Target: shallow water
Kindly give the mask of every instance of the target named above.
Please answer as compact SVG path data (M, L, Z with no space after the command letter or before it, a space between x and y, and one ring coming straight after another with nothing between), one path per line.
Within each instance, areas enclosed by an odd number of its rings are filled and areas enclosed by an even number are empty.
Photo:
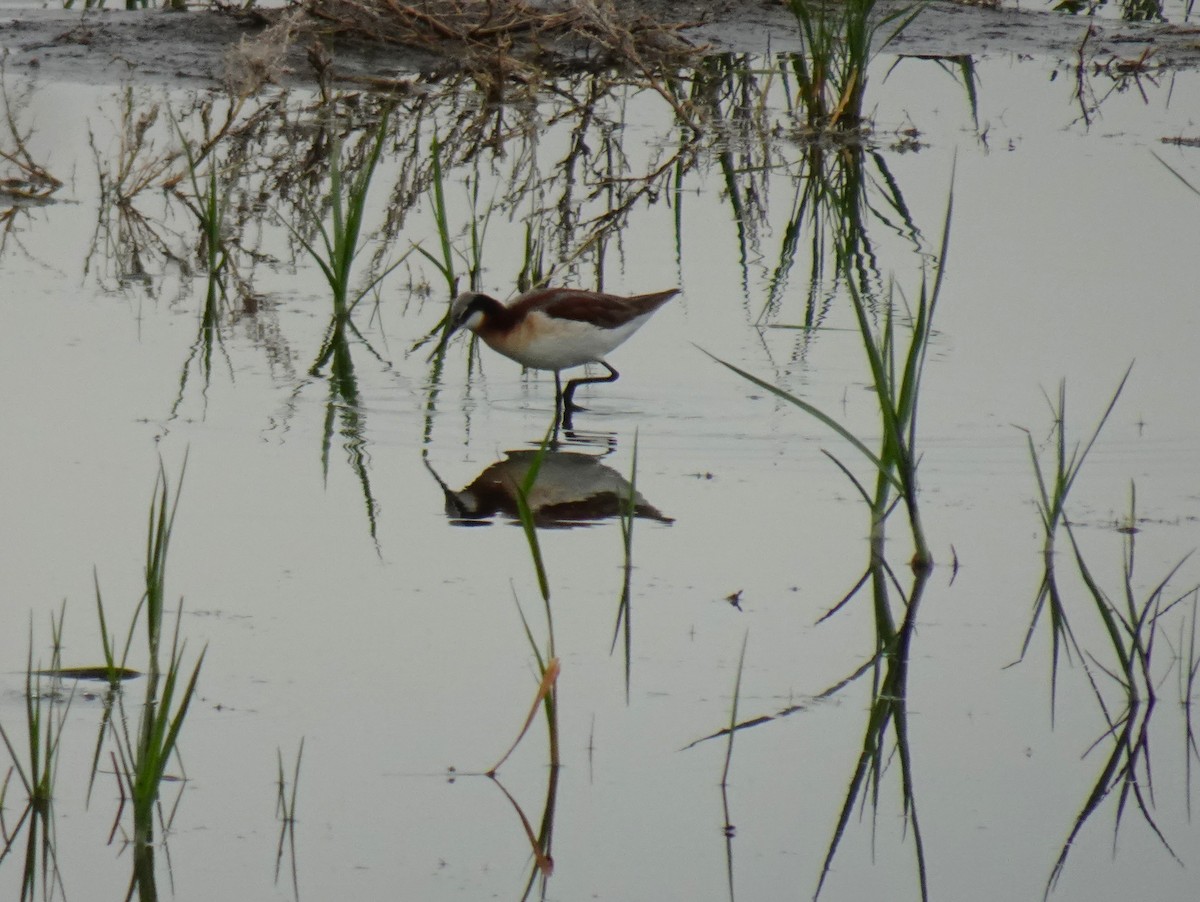
M168 570L168 597L182 599L186 661L206 647L198 694L180 738L185 776L157 885L176 898L521 898L533 864L524 827L500 788L482 775L512 743L534 698L535 665L514 597L540 639L546 622L524 534L504 514L468 530L447 515L445 487L460 491L506 455L535 448L552 421L553 382L485 351L472 371L465 340L453 342L435 382L420 341L441 319L450 293L431 263L415 253L360 306L337 392L328 366L311 376L330 318L329 289L279 219L303 226L291 202L326 185L290 170L316 132L310 97L295 93L248 138L234 205L237 278L209 345L200 324L206 281L195 269L196 223L177 198L153 188L134 199L142 220L101 205L90 128L105 172L116 171L121 100L111 90L37 83L30 94L31 152L67 183L54 204L21 208L8 222L2 252L0 527L0 584L5 588L1 722L20 735L29 617L37 660L49 657L49 616L67 598L64 664L99 664L93 566L111 623L127 624L140 593L146 512L160 459L173 486L187 461ZM628 610L620 609L625 559L619 521L540 530L558 652L561 768L550 796L544 721L539 718L499 775L535 829L552 817L554 874L532 893L560 899L776 899L815 892L867 729L871 675L817 698L874 656L876 623L867 594L816 624L857 582L869 558L867 508L823 448L870 481L870 469L828 428L708 359L698 346L829 411L874 446L880 417L846 297L826 278L830 303L808 308L813 222L805 217L787 278L776 277L805 162L776 77L762 108L752 87L741 118L726 101L726 140L698 148L695 165L638 197L636 176L661 167L682 141L659 94L621 87L592 104L573 187L560 176L580 119L565 96L508 112L507 127L545 120L532 136L462 162L470 95L402 107L371 192L370 229L418 186L401 225L359 259L395 260L415 242L438 254L427 188L417 177L434 129L460 153L448 164L446 200L459 247L488 204L481 287L507 297L521 270L528 224L541 225L556 280L632 293L680 285L684 292L612 357L622 379L586 391L568 447L629 478L636 440L636 490L668 519L635 521ZM1105 720L1080 661L1060 665L1055 723L1051 727L1049 633L1044 622L1016 668L1040 579L1042 537L1024 425L1042 443L1054 420L1045 398L1067 381L1069 440L1086 441L1131 361L1132 374L1068 501L1092 573L1118 603L1131 481L1137 489L1136 592L1143 599L1196 544L1200 511L1196 265L1188 246L1200 203L1151 153L1200 184L1194 152L1159 140L1195 134L1195 74L1168 83L1091 81L1098 110L1076 102L1074 72L1040 60L980 59L975 115L962 85L933 62L877 63L868 95L877 129L868 200L883 214L889 173L921 235L868 216L880 276L911 300L933 265L952 185L950 251L919 408L921 510L937 566L920 602L907 679L907 745L931 899L1038 899L1108 753ZM129 855L109 838L119 791L104 765L89 807L83 801L102 703L77 692L66 718L54 819L62 896L119 899L129 885ZM1051 898L1188 898L1191 881L1129 801L1113 853L1114 794L1085 822ZM921 898L914 838L890 733L876 802L854 807L821 892L822 899ZM1178 689L1195 596L1166 614L1152 664L1160 697L1150 734L1156 825L1186 867L1194 867L1186 725ZM1065 536L1058 559L1077 634L1111 712L1120 710L1103 631L1089 611ZM292 884L287 855L278 877L277 755L290 770L303 737ZM735 735L725 814L720 786L725 740L684 747L728 725L743 640L738 719L792 712ZM588 227L562 228L561 210L583 222L629 197L622 225L585 247ZM897 511L887 549L899 584L909 591L910 537ZM0 867L5 896L17 895L24 838ZM190 135L199 133L190 93L165 95ZM1197 583L1191 560L1170 583L1168 601ZM163 110L149 133L161 151L175 140ZM135 90L135 117L165 96ZM731 185L744 203L741 233L732 211ZM823 329L794 330L810 311ZM145 666L140 633L130 666Z

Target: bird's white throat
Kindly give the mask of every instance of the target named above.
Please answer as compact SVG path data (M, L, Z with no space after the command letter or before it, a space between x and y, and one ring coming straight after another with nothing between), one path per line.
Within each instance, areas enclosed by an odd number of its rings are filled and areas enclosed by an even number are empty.
M484 315L482 311L476 310L464 321L462 325L473 332L477 332L483 323Z

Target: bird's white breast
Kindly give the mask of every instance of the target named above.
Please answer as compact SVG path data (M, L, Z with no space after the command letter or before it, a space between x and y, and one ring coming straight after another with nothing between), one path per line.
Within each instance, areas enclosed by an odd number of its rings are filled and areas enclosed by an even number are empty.
M583 321L555 318L534 310L518 326L509 332L492 335L482 332L485 341L495 350L528 367L549 370L560 370L598 361L632 335L649 317L649 312L613 329L604 329Z

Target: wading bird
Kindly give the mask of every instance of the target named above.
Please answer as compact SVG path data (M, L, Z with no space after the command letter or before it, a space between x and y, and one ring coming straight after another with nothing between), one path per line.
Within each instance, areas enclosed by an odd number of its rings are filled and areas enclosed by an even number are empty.
M678 289L625 297L587 290L566 288L544 288L525 293L506 305L485 294L474 292L459 294L450 310L451 332L464 327L474 332L493 350L529 368L554 371L556 387L556 410L561 409L569 420L572 411L582 409L573 403L574 390L581 384L616 381L620 374L603 358L640 328L658 308L678 293ZM598 362L610 375L572 379L563 391L560 379L560 370Z

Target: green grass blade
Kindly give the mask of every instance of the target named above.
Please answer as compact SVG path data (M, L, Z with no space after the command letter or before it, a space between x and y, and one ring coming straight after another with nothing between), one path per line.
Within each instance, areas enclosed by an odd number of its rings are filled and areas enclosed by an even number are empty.
M831 429L855 448L874 466L887 482L898 490L903 490L903 487L891 469L864 444L837 421L816 407L728 362L697 346L704 353L716 362L736 373L745 379L806 412Z

